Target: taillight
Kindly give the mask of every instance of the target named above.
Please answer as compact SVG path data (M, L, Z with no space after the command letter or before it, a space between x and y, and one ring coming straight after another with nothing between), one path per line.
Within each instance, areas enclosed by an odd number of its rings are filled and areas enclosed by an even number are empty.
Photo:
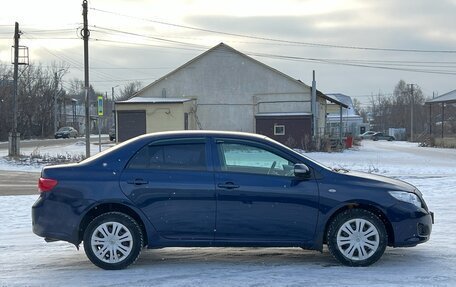
M53 179L44 178L40 178L38 184L38 190L41 192L45 192L50 191L57 185L58 181Z

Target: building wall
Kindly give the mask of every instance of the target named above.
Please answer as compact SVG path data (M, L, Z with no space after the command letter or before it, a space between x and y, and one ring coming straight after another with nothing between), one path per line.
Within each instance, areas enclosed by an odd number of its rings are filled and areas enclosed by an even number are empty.
M231 130L251 132L255 132L255 121L254 116L260 108L270 112L310 112L310 89L258 63L239 54L224 46L219 47L160 81L142 91L138 96L145 97L183 97L197 99L197 114L203 129ZM265 101L265 99L272 99L285 101L274 105L258 104L258 101ZM289 100L300 100L304 103L291 102L285 103Z
M300 116L256 116L256 123L257 133L265 135L282 143L292 148L307 149L309 143L311 139L311 125L312 119L311 115L304 115ZM274 125L281 125L285 127L285 135L274 135Z
M188 115L188 129L196 129L196 122L192 114L192 103L191 101L182 103L151 104L149 103L127 104L116 104L116 111L135 110L146 110L146 132L149 133L164 131L179 130L184 130L185 114L186 112Z

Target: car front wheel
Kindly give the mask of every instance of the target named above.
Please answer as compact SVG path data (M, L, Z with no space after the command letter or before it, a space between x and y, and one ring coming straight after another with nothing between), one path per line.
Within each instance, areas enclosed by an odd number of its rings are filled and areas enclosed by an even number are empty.
M350 266L367 266L376 262L384 253L387 243L387 233L384 223L374 214L369 211L361 209L349 209L336 216L332 221L329 226L327 234L327 242L329 250L333 257L343 264Z
M85 230L83 239L84 243L84 249L87 256L92 263L101 268L109 270L116 270L125 268L136 261L139 255L143 245L143 238L141 229L135 220L128 215L118 212L110 212L101 215L92 220Z

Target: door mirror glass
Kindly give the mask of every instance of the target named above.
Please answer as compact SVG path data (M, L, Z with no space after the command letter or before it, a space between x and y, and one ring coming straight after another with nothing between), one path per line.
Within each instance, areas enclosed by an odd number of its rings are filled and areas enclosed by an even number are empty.
M298 177L306 177L310 175L310 170L308 166L304 164L300 163L294 165L294 175Z

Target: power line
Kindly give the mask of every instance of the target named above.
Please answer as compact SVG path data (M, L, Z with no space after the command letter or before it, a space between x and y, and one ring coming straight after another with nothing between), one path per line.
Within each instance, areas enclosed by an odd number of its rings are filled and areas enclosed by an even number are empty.
M133 36L141 37L170 43L184 45L192 45L198 47L202 47L206 48L206 46L194 44L189 43L185 42L170 40L162 38L144 35L142 34L135 33L124 31L113 29L96 26L93 26L93 27L106 30L107 31L115 32ZM98 32L102 32L104 31L100 31Z
M327 59L321 58L314 58L282 55L261 53L243 51L246 55L267 58L294 61L315 62L325 64L329 64L347 66L357 67L378 69L391 70L412 72L421 73L433 74L450 75L456 75L456 71L446 70L437 70L415 69L409 68L393 67L386 65L372 65L356 63L344 62L340 60ZM95 38L96 41L101 41L115 43L131 44L136 45L157 47L157 45L139 43L123 41L108 40L104 39ZM191 50L196 50L196 49L180 47L162 46L164 48L178 49Z
M275 42L301 45L315 47L333 48L348 49L363 50L376 51L399 52L426 53L456 53L456 50L437 50L415 49L386 48L372 47L351 46L343 45L334 45L328 44L316 43L297 41L286 40L266 37L263 37L241 34L221 31L209 29L177 24L149 19L135 16L128 15L121 13L109 11L92 7L89 9L100 12L124 17L136 19L158 24L187 29L211 33L238 37L254 39Z

